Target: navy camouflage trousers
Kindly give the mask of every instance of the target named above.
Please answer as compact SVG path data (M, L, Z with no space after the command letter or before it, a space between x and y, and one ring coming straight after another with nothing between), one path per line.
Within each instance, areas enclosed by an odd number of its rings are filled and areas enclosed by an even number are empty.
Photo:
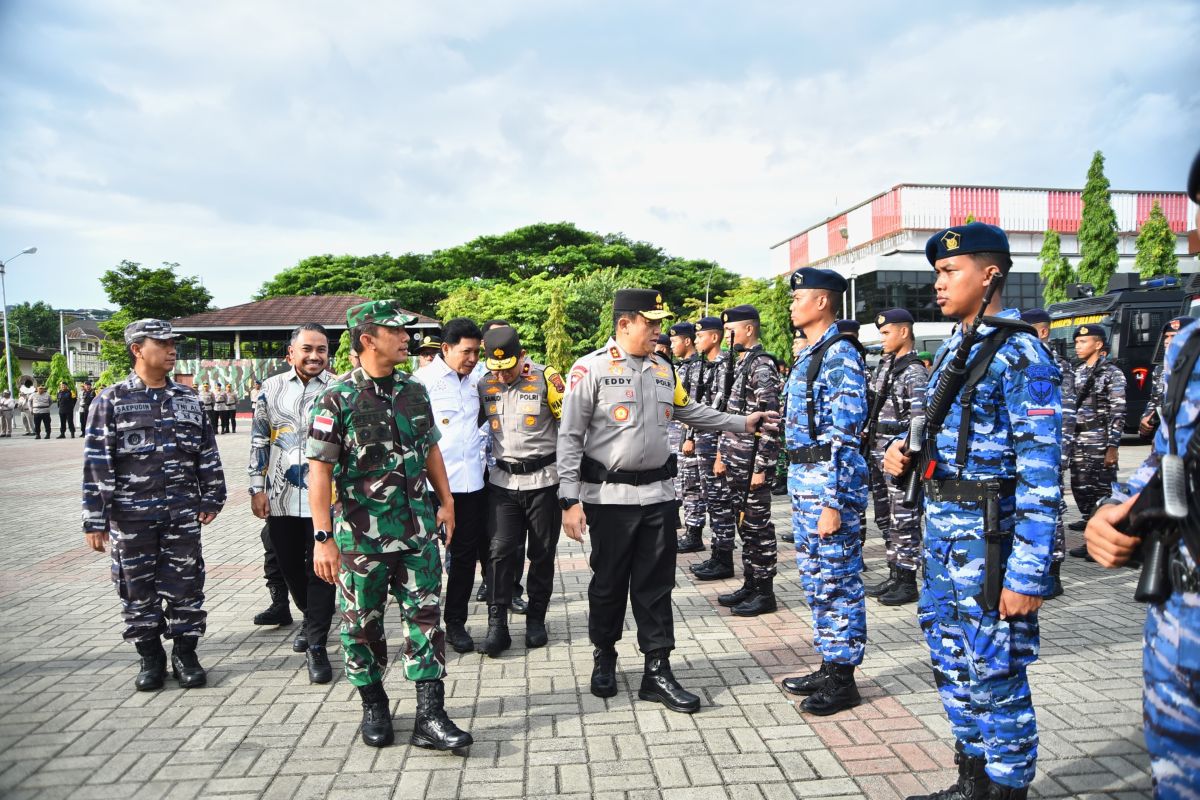
M203 608L205 575L201 546L201 525L194 514L184 519L155 521L110 521L111 574L121 600L125 627L123 638L128 642L149 641L161 636L171 639L183 636L202 636L206 628L206 612Z
M919 503L913 508L906 508L902 503L904 489L896 484L895 479L885 475L876 465L882 461L881 457L869 465L872 497L876 522L880 529L885 543L888 564L908 571L916 571L921 558L921 512Z
M735 524L735 514L731 503L728 485L724 477L714 475L713 471L720 433L696 431L695 443L703 505L693 506L693 514L685 517L685 525L692 527L704 527L706 513L709 521L713 540L726 542L726 546L732 549Z

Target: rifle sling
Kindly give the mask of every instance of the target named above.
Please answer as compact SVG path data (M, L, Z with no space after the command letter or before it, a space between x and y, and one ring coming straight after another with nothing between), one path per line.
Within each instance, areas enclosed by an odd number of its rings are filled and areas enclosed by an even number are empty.
M838 333L816 346L810 358L806 373L805 396L809 436L812 442L817 442L816 423L816 411L813 387L821 367L826 351L835 343L839 341L850 341L860 353L860 359L865 351L860 342L854 337L846 333Z

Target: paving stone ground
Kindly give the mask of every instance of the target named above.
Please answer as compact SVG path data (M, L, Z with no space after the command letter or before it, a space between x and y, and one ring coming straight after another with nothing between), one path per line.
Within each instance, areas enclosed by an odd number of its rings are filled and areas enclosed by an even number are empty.
M674 596L678 644L673 660L680 682L703 697L704 709L690 717L635 699L642 663L631 628L620 646L621 692L605 702L587 693L592 651L586 636L587 548L562 539L549 646L527 654L520 634L503 658L449 654L448 709L477 740L466 759L407 746L415 701L399 670L387 675L400 745L376 751L358 742L359 703L340 670L340 648L334 649L335 681L326 687L308 684L302 657L289 649L294 628L256 628L249 619L267 603L261 575L260 522L251 516L245 491L248 432L219 437L230 490L230 503L205 533L209 630L199 649L210 676L208 688L183 692L171 680L161 693L134 693L135 653L121 641L118 600L110 582L108 558L85 549L79 523L80 440L0 440L0 599L0 798L29 798L351 797L460 798L555 797L644 799L895 797L948 785L953 778L952 749L913 606L887 609L869 600L869 644L861 675L866 703L852 712L825 719L805 718L777 684L784 676L809 671L817 664L790 546L781 544L780 613L750 620L732 618L714 599L736 582L695 583L684 566L699 556L681 556ZM1141 730L1141 631L1145 609L1131 600L1136 575L1069 559L1063 573L1067 593L1042 612L1042 656L1030 671L1041 736L1036 796L1130 798L1149 796L1148 762ZM870 581L883 570L882 547L873 529L867 554ZM1145 446L1122 449L1122 477L1145 456ZM487 609L476 603L470 625L482 635ZM788 507L777 498L775 524L787 529Z

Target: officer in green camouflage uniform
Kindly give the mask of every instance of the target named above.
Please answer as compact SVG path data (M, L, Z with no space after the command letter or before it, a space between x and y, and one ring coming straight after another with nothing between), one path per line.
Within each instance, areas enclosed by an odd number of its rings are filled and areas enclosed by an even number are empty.
M309 498L315 538L314 570L319 577L338 586L342 619L341 634L347 679L359 689L363 706L362 739L369 746L382 747L394 742L389 700L381 684L388 654L382 621L389 591L402 608L405 643L402 656L406 678L417 683L417 712L411 744L436 750L459 750L472 744L472 737L451 722L444 709L445 642L440 605L442 567L436 530L444 524L448 545L454 534L453 502L425 387L394 367L407 359L409 334L403 328L416 320L391 301L370 301L347 310L352 347L359 353L362 365L329 386L312 407L306 455L309 463ZM435 516L425 485L428 479L442 503ZM336 484L339 509L331 526L331 482Z

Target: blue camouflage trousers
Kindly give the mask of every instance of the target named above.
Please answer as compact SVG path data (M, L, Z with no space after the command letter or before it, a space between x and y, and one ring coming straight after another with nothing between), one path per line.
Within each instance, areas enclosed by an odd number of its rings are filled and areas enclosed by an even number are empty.
M986 758L988 775L994 783L1017 788L1029 785L1034 778L1038 742L1036 720L1026 670L1038 657L1039 631L1036 613L1023 618L1000 619L997 611L984 611L980 605L984 576L985 546L979 514L950 504L940 504L927 500L924 556L925 574L917 615L929 647L937 688L955 736L969 756ZM928 521L953 515L956 523L952 531L940 531Z
M1146 621L1143 660L1145 686L1143 700L1145 738L1150 755L1155 798L1162 800L1200 799L1200 594L1175 592L1166 602L1149 607Z
M161 636L171 639L183 636L202 636L206 628L206 612L203 608L205 575L201 546L201 526L194 514L185 519L154 521L110 521L111 575L120 597L125 627L122 638L127 642L149 641Z
M805 491L796 477L799 465L793 465L789 480L793 511L793 532L801 584L812 615L814 647L825 662L860 665L864 657L866 638L866 605L861 573L863 569L861 533L865 514L865 490L860 505L847 504L841 511L841 525L836 533L823 539L817 535L817 524L822 509L815 496Z

